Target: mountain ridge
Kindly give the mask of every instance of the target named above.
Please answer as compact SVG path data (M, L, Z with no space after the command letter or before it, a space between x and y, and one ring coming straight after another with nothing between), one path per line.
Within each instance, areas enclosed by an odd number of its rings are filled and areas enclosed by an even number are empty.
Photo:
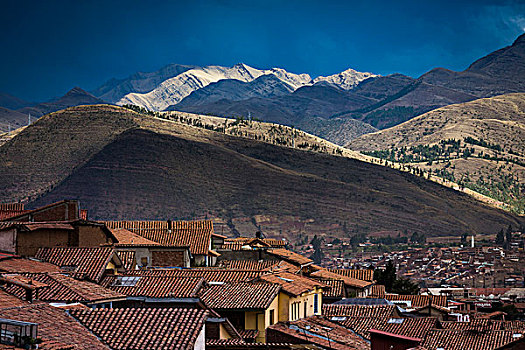
M255 221L266 233L280 234L293 241L302 233L345 237L362 232L410 229L427 235L458 234L465 232L497 232L503 227L520 224L522 220L508 213L488 207L467 196L414 175L348 158L282 147L162 119L145 116L120 107L104 105L74 107L47 115L25 129L0 147L0 196L10 200L22 199L19 194L31 195L30 206L37 206L54 201L58 198L78 198L89 211L93 218L110 219L210 218L238 223Z
M429 171L444 179L456 182L473 190L510 205L518 212L525 214L525 142L525 93L512 93L446 106L431 111L388 129L361 136L349 142L346 146L351 149L395 162Z

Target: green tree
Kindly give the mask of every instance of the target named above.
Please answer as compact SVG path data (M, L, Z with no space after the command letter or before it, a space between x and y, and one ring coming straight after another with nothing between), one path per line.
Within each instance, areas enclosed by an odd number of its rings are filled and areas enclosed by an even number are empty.
M512 239L512 234L513 230L511 225L509 223L509 225L505 233L505 238L508 244Z
M380 284L384 285L387 292L392 292L392 288L396 279L396 269L391 261L388 261L385 267L385 270L381 270L377 269L374 272L374 279L378 282L376 283Z
M392 288L392 292L394 293L408 295L417 295L419 292L419 286L415 283L408 279L404 278L399 278L394 281Z
M319 239L316 234L311 242L312 245L314 249L314 253L311 255L311 259L317 264L321 263L324 256L321 246L322 242L322 239Z
M504 234L503 229L499 231L496 237L496 239L495 241L497 245L502 246L504 244L505 238Z

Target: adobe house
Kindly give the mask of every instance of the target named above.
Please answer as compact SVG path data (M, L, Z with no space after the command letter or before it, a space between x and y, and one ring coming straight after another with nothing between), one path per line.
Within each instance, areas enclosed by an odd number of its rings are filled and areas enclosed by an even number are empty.
M278 322L293 321L312 316L321 314L322 306L322 298L323 288L329 287L315 280L295 274L287 272L277 272L279 273L261 275L256 280L260 280L282 286L279 296L279 307Z
M162 246L182 247L189 246L191 257L191 266L197 266L201 267L208 266L214 266L220 254L212 249L212 241L215 240L216 244L222 241L222 236L213 234L213 224L211 220L189 221L139 221L104 221L109 229L125 229L150 241L157 243Z
M132 270L139 268L154 267L190 267L191 257L190 246L165 246L122 228L116 229L109 229L119 242L114 244L118 255L120 256L124 263L126 268Z
M83 277L88 280L98 283L102 280L104 276L119 274L125 272L120 258L112 247L44 247L39 249L35 257L40 260L57 266L62 270L75 275L79 278Z
M11 216L4 219L1 221L24 222L36 222L59 221L72 221L81 219L81 215L79 207L79 202L76 200L65 200L31 210L24 210L23 205L19 208L14 208L19 210L20 214L15 216Z
M116 239L111 232L102 223L80 220L75 221L55 222L8 222L0 223L0 251L12 253L24 256L35 256L39 248L44 247L63 247L96 246L115 243Z
M202 294L201 299L207 307L211 308L222 316L228 318L236 329L241 330L258 330L256 342L265 342L266 328L279 321L279 294L281 287L275 284L263 282L258 283L250 282L231 282L227 283L214 283L207 287Z

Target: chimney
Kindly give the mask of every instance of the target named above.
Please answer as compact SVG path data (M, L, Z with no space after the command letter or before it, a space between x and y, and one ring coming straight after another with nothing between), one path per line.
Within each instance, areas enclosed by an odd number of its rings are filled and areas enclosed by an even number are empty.
M262 234L261 231L257 231L256 234L256 238L261 239L262 238Z
M25 292L26 300L27 302L32 303L33 301L33 290L29 288L27 288L26 290L25 288Z

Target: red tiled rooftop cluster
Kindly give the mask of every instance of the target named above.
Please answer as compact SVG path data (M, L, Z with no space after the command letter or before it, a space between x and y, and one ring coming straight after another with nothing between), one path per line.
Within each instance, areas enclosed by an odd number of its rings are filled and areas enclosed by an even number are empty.
M89 279L96 282L100 281L105 271L108 264L111 260L114 254L113 248L107 247L55 247L51 248L40 248L36 254L36 258L50 263L78 274L83 274Z
M113 229L122 228L128 230L149 240L167 246L189 246L191 254L202 255L207 255L210 248L211 236L213 233L213 224L211 220L204 220L200 221L172 221L170 230L167 221L104 221L108 228Z
M207 314L206 310L170 308L143 308L129 309L120 309L70 310L70 312L78 321L113 349L186 349L192 347L201 331Z
M200 289L204 283L204 279L200 277L184 277L165 275L159 275L155 276L141 276L131 277L137 279L134 283L126 285L118 282L123 278L130 278L127 276L109 276L105 278L102 284L114 291L129 296L138 297L161 298L196 298Z
M279 285L261 282L257 283L249 282L231 282L218 285L211 285L204 289L202 296L203 302L209 307L215 309L266 309L277 296L281 288Z

